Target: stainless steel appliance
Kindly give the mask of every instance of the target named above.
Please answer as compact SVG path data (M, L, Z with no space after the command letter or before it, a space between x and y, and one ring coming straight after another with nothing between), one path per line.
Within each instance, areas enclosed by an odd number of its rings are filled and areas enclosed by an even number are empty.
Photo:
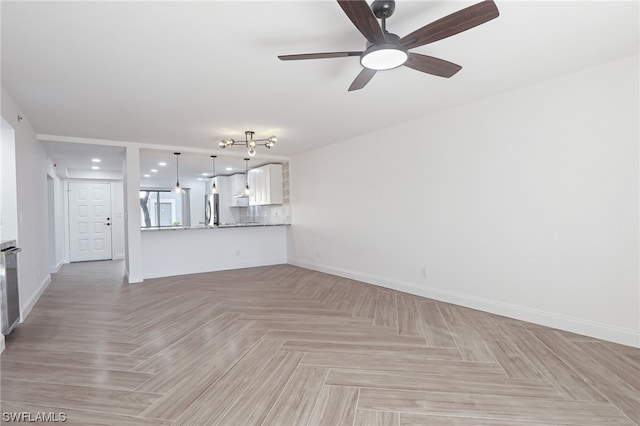
M205 226L219 226L219 194L215 193L216 194L205 194Z
M0 243L0 284L2 317L2 333L7 336L14 328L20 318L19 292L18 285L17 260L17 254L22 250L16 247L16 240L5 241Z

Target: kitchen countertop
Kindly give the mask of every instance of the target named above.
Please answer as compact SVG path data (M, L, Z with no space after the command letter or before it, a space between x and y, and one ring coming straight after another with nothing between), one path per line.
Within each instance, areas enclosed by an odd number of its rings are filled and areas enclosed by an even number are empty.
M141 228L142 231L164 231L187 230L197 230L212 229L235 228L260 227L271 226L287 226L291 225L282 223L278 224L248 223L226 223L215 226L203 226L205 225L186 227L182 227L178 226L174 227L161 227Z

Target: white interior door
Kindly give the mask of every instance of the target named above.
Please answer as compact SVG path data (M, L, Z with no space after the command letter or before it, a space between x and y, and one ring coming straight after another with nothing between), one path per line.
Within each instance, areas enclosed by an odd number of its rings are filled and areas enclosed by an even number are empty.
M70 262L112 259L111 204L110 183L85 183L71 182L69 186L69 208Z

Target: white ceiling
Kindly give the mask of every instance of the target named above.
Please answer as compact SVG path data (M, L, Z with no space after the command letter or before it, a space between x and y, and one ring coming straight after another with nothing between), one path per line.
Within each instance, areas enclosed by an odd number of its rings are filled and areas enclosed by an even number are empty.
M2 1L2 83L39 134L124 141L178 147L216 153L219 138L243 139L244 130L254 130L259 139L276 133L280 142L269 154L289 156L335 142L597 64L638 53L639 2L587 1L495 1L502 16L478 27L413 51L459 63L464 68L450 80L432 76L404 67L378 73L362 91L346 92L361 68L357 58L281 62L276 55L364 49L364 40L335 1L235 1L58 2ZM401 36L477 1L427 2L398 0L395 15L387 21L387 29Z
M91 172L96 176L106 173L122 174L124 153L124 147L96 145L90 145L79 143L57 142L47 142L46 148L53 161L59 176L70 177L76 176L79 173ZM92 167L98 167L99 170L92 172ZM93 159L101 160L94 164Z
M59 175L70 178L86 178L107 179L122 176L125 148L121 146L113 146L53 141L45 141L45 147L53 161ZM140 169L141 185L148 187L171 187L176 184L177 173L176 157L173 150L150 149L144 147L140 152ZM209 153L181 151L179 159L179 180L183 183L196 184L196 181L209 179L213 173L213 160ZM253 168L273 161L258 156L251 158L247 164L241 156L217 155L215 162L215 175L228 175L245 172L246 167ZM98 167L98 170L92 170L91 167ZM93 159L100 160L97 164ZM165 163L164 167L159 163Z
M198 183L194 181L209 179L213 173L213 162L210 156L203 153L181 152L178 162L179 176L175 175L177 171L176 157L172 151L149 149L141 149L140 156L141 185L147 187L165 188L174 186L178 177L182 186L188 187ZM218 155L215 162L216 175L230 175L245 172L246 167L253 168L269 162L262 159L257 154L246 163L242 157L224 156ZM167 163L167 166L160 166L159 163Z

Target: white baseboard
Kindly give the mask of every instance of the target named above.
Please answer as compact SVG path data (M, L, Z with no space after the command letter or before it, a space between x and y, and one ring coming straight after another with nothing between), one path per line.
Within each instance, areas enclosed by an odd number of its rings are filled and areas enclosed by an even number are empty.
M288 259L289 264L367 283L411 294L482 311L583 335L634 347L640 348L640 333L627 329L555 313L547 312L530 308L443 290L429 287L418 286L414 284L375 276L355 271L292 259Z
M262 259L258 261L252 260L237 262L232 265L225 265L221 267L212 266L187 269L178 269L171 271L148 271L144 273L144 279L150 279L174 276L195 274L228 270L240 269L267 266L287 264L286 260L279 257L280 258L268 259Z
M127 280L128 284L132 284L144 282L144 278L140 275L133 274L135 275L130 274L128 269L126 267L125 270L125 277Z
M114 253L112 257L112 260L121 260L125 259L125 253Z
M5 348L5 336L2 334L0 334L0 353L4 352Z
M51 275L47 273L47 275L41 284L38 290L27 302L23 308L21 305L21 314L20 321L21 323L26 319L37 302L48 286L51 282Z
M59 271L64 264L65 264L64 259L61 259L56 265L51 267L49 272L51 273L55 273L59 272Z

